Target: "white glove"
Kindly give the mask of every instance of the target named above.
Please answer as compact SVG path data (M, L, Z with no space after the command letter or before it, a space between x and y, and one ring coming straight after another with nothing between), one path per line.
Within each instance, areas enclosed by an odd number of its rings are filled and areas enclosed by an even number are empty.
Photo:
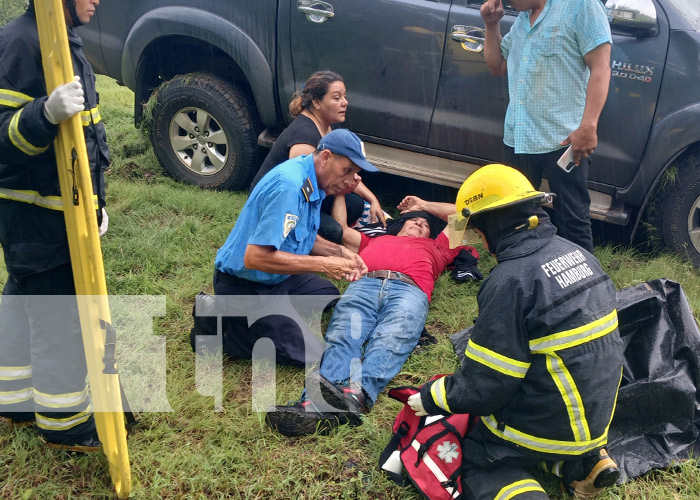
M57 124L71 117L84 109L84 95L79 76L75 76L73 81L59 86L53 90L45 103L44 112L47 119L53 124Z
M421 397L420 393L417 393L410 396L407 401L412 410L414 410L417 416L424 416L428 415L424 408Z
M102 214L102 221L99 227L99 236L102 237L107 232L109 224L109 218L105 209L106 208L102 208L101 210Z

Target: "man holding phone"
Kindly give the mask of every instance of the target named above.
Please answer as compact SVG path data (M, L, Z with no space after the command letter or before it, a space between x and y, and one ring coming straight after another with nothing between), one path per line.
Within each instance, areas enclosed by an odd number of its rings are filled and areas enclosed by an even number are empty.
M508 75L510 98L504 125L504 142L506 146L506 162L524 173L537 190L544 175L548 178L550 190L558 195L554 202L553 220L559 235L579 245L589 251L593 250L587 181L590 159L597 145L597 124L607 97L610 78L610 55L612 40L605 7L599 0L511 0L511 6L520 13L509 32L502 38L499 25L504 13L502 0L486 0L480 11L485 24L484 59L493 75ZM562 159L563 167L557 164L567 147L571 148L571 162Z

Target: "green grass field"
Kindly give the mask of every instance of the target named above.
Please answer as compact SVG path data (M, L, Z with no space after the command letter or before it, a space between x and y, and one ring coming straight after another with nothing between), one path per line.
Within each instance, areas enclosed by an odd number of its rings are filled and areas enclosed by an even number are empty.
M167 397L173 412L141 413L139 426L128 435L134 499L230 498L271 499L420 499L416 490L398 488L377 470L378 456L390 437L391 424L401 405L381 394L376 406L360 428L341 428L331 435L289 439L269 431L264 423L264 414L252 411L251 362L226 360L223 365L223 402L221 411L215 411L215 398L200 395L196 386L196 363L189 344L192 306L198 291L212 292L211 280L215 253L226 238L246 198L246 193L204 191L175 182L163 174L146 139L132 126L133 93L100 76L98 85L114 163L107 174L110 230L102 240L109 294L114 295L156 295L165 297L165 316L154 318L154 334L165 339ZM31 429L13 430L0 428L0 498L42 499L108 498L113 494L105 456L71 456L47 449ZM438 279L427 327L440 341L412 356L392 385L420 384L434 374L453 371L458 365L447 335L470 325L476 315L477 284L456 285L445 275ZM681 282L696 314L700 309L700 277L689 264L671 254L641 254L629 249L597 246L596 255L619 288L662 277ZM605 492L601 499L694 499L700 496L700 471L693 460L671 470L657 472ZM388 206L413 190L424 196L446 196L444 189L397 178L376 182L378 197ZM299 369L280 367L275 371L277 403L297 399L305 376ZM543 479L553 499L561 497L552 478ZM480 265L485 275L496 263L485 254ZM0 268L0 285L6 280L5 268Z

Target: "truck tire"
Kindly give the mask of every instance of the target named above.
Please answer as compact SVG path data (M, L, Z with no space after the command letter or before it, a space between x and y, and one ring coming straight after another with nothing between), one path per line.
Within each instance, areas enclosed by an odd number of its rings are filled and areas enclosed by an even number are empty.
M204 72L177 76L162 85L155 95L151 127L151 140L156 156L168 174L181 181L208 189L226 190L247 190L257 167L257 136L261 129L255 108L247 94L236 86L214 75Z
M700 158L697 154L684 157L678 164L677 174L674 180L664 187L660 192L656 204L653 217L654 223L666 246L673 251L684 255L693 262L696 267L700 268Z

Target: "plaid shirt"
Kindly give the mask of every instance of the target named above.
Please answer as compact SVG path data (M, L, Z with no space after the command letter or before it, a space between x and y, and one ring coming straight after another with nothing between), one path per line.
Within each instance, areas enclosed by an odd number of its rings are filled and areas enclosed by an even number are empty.
M583 56L603 43L612 43L610 29L605 8L599 0L548 0L534 25L530 28L529 11L521 12L501 43L502 56L507 60L509 95L510 100L505 119L504 134L504 144L515 148L515 153L533 154L550 152L561 148L559 143L580 125L585 105L586 91L590 72L585 63Z

